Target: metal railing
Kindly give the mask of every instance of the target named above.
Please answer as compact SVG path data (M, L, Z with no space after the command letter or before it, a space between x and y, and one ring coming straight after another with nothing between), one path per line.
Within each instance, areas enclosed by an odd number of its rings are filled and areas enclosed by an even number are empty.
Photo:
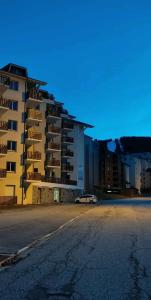
M27 172L25 176L25 179L28 180L34 180L37 181L35 180L40 181L42 178L41 173L35 172Z
M73 157L74 155L74 153L72 151L68 150L63 150L62 152L62 156Z
M27 134L27 138L30 139L42 140L42 133L30 131L28 131Z
M37 100L43 100L43 98L41 94L42 93L40 93L35 90L33 90L28 93L28 95L29 93L28 98L31 98Z
M0 100L0 107L9 108L9 104L10 100L7 99L2 97L1 95Z
M62 184L73 185L77 185L77 181L64 178L51 177L45 176L43 179L43 181L54 183Z
M0 130L8 130L8 122L4 121L0 121Z
M33 152L29 151L27 151L26 155L26 159L32 159L37 160L41 160L41 152L37 151Z
M71 143L75 142L74 141L73 137L63 136L63 142Z
M48 126L48 132L56 133L61 134L61 128L56 127L49 125Z
M7 145L1 144L0 145L0 154L7 154Z
M56 143L50 142L47 144L47 147L48 149L61 150L61 145Z
M27 118L29 118L39 120L41 121L42 119L42 113L37 110L29 109L28 108Z
M7 169L0 169L0 178L6 178L7 171L5 170Z
M72 123L64 122L63 123L63 128L72 129L74 128L74 125Z
M61 166L61 162L59 160L53 159L48 160L47 158L46 162L46 166Z

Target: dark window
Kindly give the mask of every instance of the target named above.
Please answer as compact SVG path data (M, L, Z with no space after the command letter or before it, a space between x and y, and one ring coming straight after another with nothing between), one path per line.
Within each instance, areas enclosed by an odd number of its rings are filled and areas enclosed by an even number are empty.
M12 151L16 151L17 149L17 142L15 141L7 141L7 149Z
M10 87L10 89L18 91L19 87L19 83L16 81L10 81L9 89Z
M17 112L18 108L18 101L9 101L9 109L14 110L16 110Z
M7 166L6 167L7 171L12 172L16 172L16 162L7 162Z
M34 172L37 173L38 172L38 168L34 168Z
M9 130L13 130L17 131L17 121L13 120L8 120L8 128Z

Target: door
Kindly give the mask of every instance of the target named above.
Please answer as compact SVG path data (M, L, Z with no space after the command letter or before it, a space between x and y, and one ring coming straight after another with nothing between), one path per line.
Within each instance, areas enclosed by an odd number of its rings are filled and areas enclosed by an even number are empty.
M54 188L53 191L53 197L55 202L59 202L60 200L60 193L59 188Z

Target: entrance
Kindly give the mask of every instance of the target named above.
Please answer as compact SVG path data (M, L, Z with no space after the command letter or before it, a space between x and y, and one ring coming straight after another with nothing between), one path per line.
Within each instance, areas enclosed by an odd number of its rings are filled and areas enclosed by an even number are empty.
M53 200L56 202L60 202L60 192L59 188L54 188L53 191Z

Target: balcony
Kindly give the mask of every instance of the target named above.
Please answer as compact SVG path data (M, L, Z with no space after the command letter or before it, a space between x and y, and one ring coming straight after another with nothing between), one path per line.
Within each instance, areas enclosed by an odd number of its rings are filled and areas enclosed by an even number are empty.
M62 171L65 172L72 172L73 170L73 165L69 164L63 164L62 167Z
M46 162L46 167L49 168L60 168L61 166L61 162L59 160L53 159L49 159L51 160L47 159Z
M0 169L0 179L5 179L6 177L7 172L6 169Z
M29 151L28 150L26 154L25 152L25 155L26 163L39 162L41 161L41 152L37 151L33 152Z
M25 120L29 123L41 122L42 120L42 112L38 111L40 110L28 109L27 116L27 120Z
M42 140L42 133L38 132L30 131L28 131L26 137L26 143L29 144L33 144L39 142L43 141Z
M47 182L60 184L69 185L77 185L77 181L64 178L51 177L46 176L43 180Z
M50 142L48 142L47 147L47 151L61 151L61 145L56 143Z
M8 129L8 122L4 121L0 121L0 133L3 133L1 134L6 133L7 133Z
M74 126L72 123L67 122L63 122L63 129L66 130L73 130Z
M60 115L60 111L51 109L48 109L46 113L46 117L49 118L54 118L61 119Z
M36 90L33 90L29 92L27 98L27 103L31 105L38 104L39 102L39 104L43 102L43 98L41 94L41 93Z
M25 176L25 181L29 182L40 181L41 181L42 177L41 173L35 172L27 172Z
M10 81L9 77L2 75L0 75L0 95L4 95L3 94L9 87Z
M63 150L62 152L62 156L65 157L73 157L74 155L74 153L72 151L68 150Z
M47 132L47 134L56 135L61 135L61 128L52 126L53 125L48 125Z
M1 144L0 145L0 157L2 157L6 155L7 153L7 145Z
M1 95L0 100L0 110L1 112L6 111L9 109L9 100L5 98L4 99Z
M74 139L72 137L64 136L63 137L63 143L73 144L74 143Z

